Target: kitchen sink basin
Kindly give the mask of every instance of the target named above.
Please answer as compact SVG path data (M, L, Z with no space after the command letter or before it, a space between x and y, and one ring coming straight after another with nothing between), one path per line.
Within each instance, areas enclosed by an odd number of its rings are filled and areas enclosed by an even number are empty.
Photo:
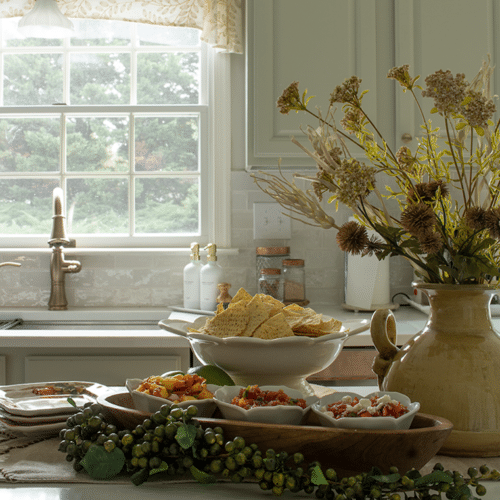
M95 321L69 320L47 321L33 321L13 320L0 324L0 329L19 330L159 330L158 321L139 320L111 321Z

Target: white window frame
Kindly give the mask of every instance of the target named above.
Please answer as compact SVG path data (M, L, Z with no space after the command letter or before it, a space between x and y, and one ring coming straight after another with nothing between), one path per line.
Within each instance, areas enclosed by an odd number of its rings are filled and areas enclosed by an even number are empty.
M87 248L95 252L102 248L107 250L131 251L184 248L189 246L190 241L198 241L202 246L212 241L220 248L229 248L231 244L230 195L231 151L231 87L230 54L217 51L202 42L202 63L206 60L205 76L208 80L208 85L202 85L202 89L208 89L207 95L202 95L200 101L207 105L185 107L177 106L178 111L200 111L200 130L207 130L206 137L200 137L200 164L209 166L201 169L200 216L201 233L177 236L155 235L126 237L93 235L87 236L74 236L80 253L82 248ZM7 235L2 237L1 247L7 250L17 249L21 250L46 249L49 236L23 235ZM83 116L88 115L88 111L99 113L111 113L124 114L124 110L120 110L120 106L100 107L86 106L85 112L80 111ZM25 108L10 107L0 107L2 115L14 111L36 116L37 107ZM154 106L126 106L133 112L150 112ZM78 106L65 106L64 111L73 116L78 110ZM70 232L69 237L74 237Z

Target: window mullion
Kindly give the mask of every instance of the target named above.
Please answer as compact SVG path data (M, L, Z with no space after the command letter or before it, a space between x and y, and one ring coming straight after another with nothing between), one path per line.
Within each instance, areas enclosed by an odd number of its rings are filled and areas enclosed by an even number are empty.
M135 174L134 176L135 168L135 117L133 113L130 113L129 124L129 194L129 224L130 236L135 235L135 209L136 211L135 202Z
M67 163L67 158L66 151L67 153L66 140L67 135L66 132L66 117L65 113L61 113L60 124L61 137L60 146L60 184L64 192L67 193L66 179Z

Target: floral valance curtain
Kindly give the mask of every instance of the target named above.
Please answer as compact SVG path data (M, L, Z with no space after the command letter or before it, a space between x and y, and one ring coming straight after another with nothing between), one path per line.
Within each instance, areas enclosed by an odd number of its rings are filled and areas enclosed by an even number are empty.
M159 25L196 28L202 30L201 39L216 48L230 52L243 53L242 12L242 0L151 0L143 1L121 0L56 0L61 11L69 18L84 18L110 20L128 21ZM0 0L0 17L13 17L22 16L31 10L36 0Z

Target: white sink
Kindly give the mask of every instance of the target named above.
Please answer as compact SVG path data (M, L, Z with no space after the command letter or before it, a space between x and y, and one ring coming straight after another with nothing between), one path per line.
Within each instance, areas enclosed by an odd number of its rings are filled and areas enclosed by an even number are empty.
M6 329L15 330L102 330L159 330L158 321L77 321L63 320L61 321L24 321L18 324L13 324L12 326L6 325Z
M171 311L165 308L76 308L63 311L51 311L39 308L15 308L4 309L0 308L0 324L11 323L4 326L4 329L19 330L139 330L159 330L158 322L169 317ZM13 320L20 320L18 324L12 325Z

